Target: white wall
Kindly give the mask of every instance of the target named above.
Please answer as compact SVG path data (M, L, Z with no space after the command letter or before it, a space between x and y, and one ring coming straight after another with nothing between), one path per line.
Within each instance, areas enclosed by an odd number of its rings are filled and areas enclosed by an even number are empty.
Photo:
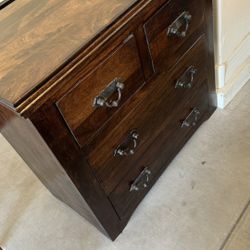
M216 24L216 34L215 38L216 54L216 70L217 92L218 107L223 108L228 104L241 88L250 78L250 5L250 0L214 0Z

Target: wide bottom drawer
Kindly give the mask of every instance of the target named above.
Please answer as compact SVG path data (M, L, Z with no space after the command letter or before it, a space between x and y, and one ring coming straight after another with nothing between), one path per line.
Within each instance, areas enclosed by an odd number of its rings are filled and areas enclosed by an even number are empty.
M163 170L167 167L167 165L179 151L207 116L209 110L208 91L206 81L202 86L194 91L190 96L182 100L179 106L170 114L166 113L167 118L162 126L162 130L158 136L152 143L142 157L135 165L123 180L110 195L110 199L120 217L129 217L140 202L160 175Z

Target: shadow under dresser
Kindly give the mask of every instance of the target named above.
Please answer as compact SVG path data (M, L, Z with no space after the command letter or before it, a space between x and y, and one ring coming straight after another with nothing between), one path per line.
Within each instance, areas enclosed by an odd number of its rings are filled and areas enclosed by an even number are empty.
M201 124L210 117L215 109L211 97L215 91L214 64L212 0L120 0L98 0L90 2L77 0L70 1L62 0L39 2L33 0L15 1L1 10L0 21L0 57L0 124L1 132L48 189L58 198L70 206L113 240L121 233L136 208L171 161Z

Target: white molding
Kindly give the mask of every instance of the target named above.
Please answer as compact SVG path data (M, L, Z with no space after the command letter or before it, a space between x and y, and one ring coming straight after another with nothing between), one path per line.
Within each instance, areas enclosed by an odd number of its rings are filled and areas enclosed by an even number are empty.
M225 104L225 99L224 94L219 93L215 94L217 95L217 107L221 109L224 109L226 105Z
M223 9L223 5L222 0L213 0L214 12L214 28L215 32L214 36L215 42L215 48L216 54L215 52L216 62L219 64L221 64L224 63L220 60L222 59L223 45L222 40L223 42L223 20L224 18L223 13L224 15Z
M221 108L225 108L250 78L250 37L249 32L244 38L238 45L236 49L235 49L227 60L224 64L216 65L216 71L215 69L216 74L217 96L217 107Z
M222 89L217 91L216 96L217 94L217 107L223 109L226 107L237 94L241 89L250 79L250 64L249 62L239 73L241 74L239 74L232 79L233 82L227 86L226 86Z
M215 68L216 80L217 88L221 89L222 88L225 86L226 69L226 65L224 64L220 64L222 65L216 65Z

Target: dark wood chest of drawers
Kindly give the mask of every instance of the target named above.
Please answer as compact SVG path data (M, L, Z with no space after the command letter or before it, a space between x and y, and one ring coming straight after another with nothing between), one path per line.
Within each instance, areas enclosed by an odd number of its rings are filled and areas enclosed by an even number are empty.
M8 83L0 87L1 104L0 111L0 124L2 133L40 179L54 195L66 203L87 219L114 239L122 232L133 212L167 166L203 121L209 118L215 108L210 98L215 90L214 69L212 0L143 0L131 2L130 6L125 6L120 14L79 48L66 60L29 90L13 84L8 89ZM32 70L36 69L40 75L39 64L33 66ZM90 16L90 25L96 18ZM13 96L16 87L17 92Z

